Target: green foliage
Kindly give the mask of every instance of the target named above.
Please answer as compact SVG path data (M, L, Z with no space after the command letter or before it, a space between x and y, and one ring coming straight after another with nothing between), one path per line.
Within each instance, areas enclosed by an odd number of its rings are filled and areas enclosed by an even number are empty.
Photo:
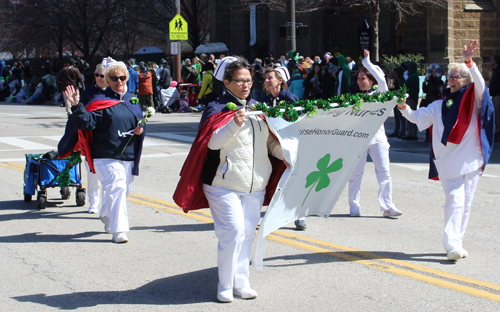
M70 175L70 170L73 166L81 163L81 155L80 151L71 154L71 156L62 159L67 160L69 160L68 161L67 165L66 165L64 170L56 177L55 181L59 183L59 186L61 189L69 186L71 182Z
M420 63L426 58L421 54L397 54L399 55L392 56L386 55L382 55L381 59L381 63L382 63L385 70L389 72L394 69L400 66L403 62L408 61L412 61L416 63L418 65L422 64ZM426 68L423 73L421 67L422 66L418 66L418 74L421 75L425 75Z
M331 104L336 102L341 107L353 106L353 109L360 111L363 107L362 103L387 102L392 100L396 97L401 100L405 98L407 91L405 85L403 88L393 91L368 95L362 93L354 94L346 94L339 96L335 96L326 100L321 99L309 100L300 100L294 103L289 103L282 100L273 107L269 107L266 103L259 103L251 108L254 110L261 111L267 116L271 118L281 117L290 122L296 122L301 115L306 115L309 117L316 115L318 109L326 111L332 109ZM301 107L301 110L295 110L294 107ZM280 109L284 109L284 112L280 112Z

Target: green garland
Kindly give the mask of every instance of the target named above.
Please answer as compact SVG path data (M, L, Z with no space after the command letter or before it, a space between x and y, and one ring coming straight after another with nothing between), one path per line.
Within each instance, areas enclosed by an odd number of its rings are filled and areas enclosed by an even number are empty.
M341 107L353 106L353 109L360 111L363 107L362 103L366 103L387 102L393 100L396 96L400 102L406 97L407 89L405 85L401 89L387 92L369 95L361 93L355 94L346 94L339 96L335 96L326 100L321 99L309 100L300 100L294 103L290 103L283 101L278 102L275 107L269 107L264 103L260 103L252 106L252 110L261 111L267 116L271 118L281 117L291 122L296 122L301 115L307 115L308 117L312 117L317 114L318 109L325 111L332 109L335 109L330 106L331 103L337 103ZM302 107L301 111L294 110L294 107ZM285 110L284 112L280 112L281 108Z
M61 189L69 186L71 182L69 170L76 164L80 164L81 162L81 155L80 151L72 153L70 157L63 158L63 160L69 160L64 170L56 177L55 181L59 183L59 186Z

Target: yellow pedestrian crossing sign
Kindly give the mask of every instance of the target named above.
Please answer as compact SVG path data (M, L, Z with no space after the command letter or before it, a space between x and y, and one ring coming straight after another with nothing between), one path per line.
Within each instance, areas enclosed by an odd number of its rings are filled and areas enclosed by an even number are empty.
M169 26L170 40L173 41L188 40L188 24L184 18L179 14L178 14L170 21Z

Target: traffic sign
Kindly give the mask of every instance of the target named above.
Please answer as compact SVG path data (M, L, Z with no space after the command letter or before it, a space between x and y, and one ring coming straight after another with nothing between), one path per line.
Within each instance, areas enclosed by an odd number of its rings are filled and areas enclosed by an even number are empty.
M173 55L175 55L179 54L179 43L177 42L171 42L171 54Z
M170 40L173 41L188 40L188 24L186 20L179 14L178 14L170 21L169 26Z

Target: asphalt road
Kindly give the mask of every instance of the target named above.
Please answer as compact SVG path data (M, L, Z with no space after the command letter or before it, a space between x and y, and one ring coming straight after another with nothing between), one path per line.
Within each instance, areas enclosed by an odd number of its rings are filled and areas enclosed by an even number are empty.
M70 199L62 201L57 188L49 189L47 209L38 211L36 201L24 203L22 189L25 154L45 152L55 148L64 131L66 116L64 108L53 105L28 105L0 103L0 296L0 311L50 311L54 310L109 311L405 311L500 311L500 273L498 262L500 243L499 219L500 147L496 148L484 176L480 179L464 244L470 256L454 263L447 260L442 245L444 195L440 183L427 180L428 143L423 142L424 133L419 133L418 143L389 138L394 203L404 214L398 218L383 218L377 203L378 188L372 162L367 162L362 187L362 218L348 217L347 191L343 192L329 219L307 217L307 231L297 232L292 223L268 236L264 242L264 270L251 269L251 285L260 294L256 300L237 300L227 305L216 301L217 278L216 257L217 243L209 210L185 214L173 204L172 195L178 180L178 174L196 134L200 113L156 114L148 125L140 175L136 180L128 205L131 230L128 244L114 244L96 215L87 213L88 205L76 207L74 190ZM386 123L387 134L392 132L394 122L391 116Z

